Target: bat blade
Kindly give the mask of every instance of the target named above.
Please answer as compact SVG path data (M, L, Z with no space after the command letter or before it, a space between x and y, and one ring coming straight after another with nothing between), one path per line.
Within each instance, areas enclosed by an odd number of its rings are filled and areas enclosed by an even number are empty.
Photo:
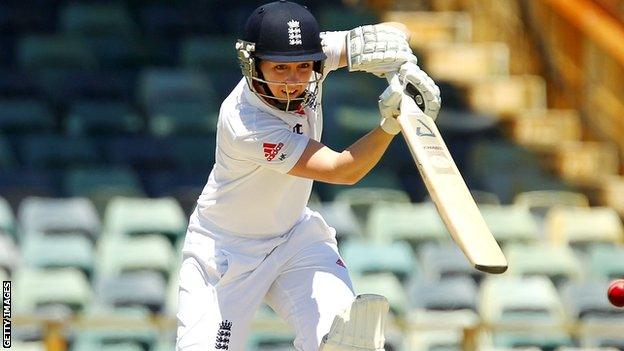
M401 126L402 132L418 169L444 223L454 240L474 267L481 271L489 273L504 273L507 268L507 262L505 257L483 218L443 140L432 118L424 114L410 97L404 95L401 104L401 114L397 118Z

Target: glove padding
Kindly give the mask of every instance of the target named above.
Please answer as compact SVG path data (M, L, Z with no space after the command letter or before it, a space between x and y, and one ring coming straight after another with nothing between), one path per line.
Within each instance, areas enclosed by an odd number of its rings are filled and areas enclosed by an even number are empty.
M401 65L407 62L417 63L417 58L412 52L405 33L398 29L389 25L377 24L357 27L348 32L346 37L347 59L349 71L363 71L374 74L380 77L384 77L387 72L397 71Z
M400 104L403 94L404 87L401 83L398 75L394 75L389 81L389 85L379 97L378 105L380 110L381 120L380 126L387 134L396 135L401 131L400 125L396 118L400 113Z
M412 97L425 114L435 120L437 118L441 105L440 89L430 77L414 63L409 62L402 65L399 70L399 76L402 87L408 95L413 95L410 93L411 89L407 85L412 85L422 98L422 101L417 101L421 98L414 96ZM392 87L391 82L389 87Z

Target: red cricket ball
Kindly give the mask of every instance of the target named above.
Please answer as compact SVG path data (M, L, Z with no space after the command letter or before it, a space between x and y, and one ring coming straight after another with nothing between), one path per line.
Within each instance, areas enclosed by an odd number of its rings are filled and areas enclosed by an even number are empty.
M612 282L609 286L607 294L609 300L614 306L619 307L624 307L624 279L619 279Z

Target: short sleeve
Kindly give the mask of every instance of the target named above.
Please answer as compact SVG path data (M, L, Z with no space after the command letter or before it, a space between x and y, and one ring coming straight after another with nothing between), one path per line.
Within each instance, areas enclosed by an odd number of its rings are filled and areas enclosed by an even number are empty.
M329 71L335 70L339 68L340 58L343 49L346 44L346 39L347 31L327 31L320 34L321 37L323 50L327 57L325 64L325 69Z
M264 167L267 167L281 173L288 173L297 162L307 146L309 139L307 136L294 133L290 130L286 124L271 121L258 126L253 132L242 136L238 136L233 139L233 147L238 157L247 160Z

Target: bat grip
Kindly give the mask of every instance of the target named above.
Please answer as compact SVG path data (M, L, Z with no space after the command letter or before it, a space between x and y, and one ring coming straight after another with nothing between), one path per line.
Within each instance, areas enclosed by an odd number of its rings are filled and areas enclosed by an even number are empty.
M420 92L416 88L413 84L409 83L405 86L404 92L403 90L404 97L406 96L412 99L413 102L421 111L425 111L425 102L424 98ZM390 85L393 79L399 79L399 72L393 71L385 73L385 77ZM403 81L399 83L403 86Z

